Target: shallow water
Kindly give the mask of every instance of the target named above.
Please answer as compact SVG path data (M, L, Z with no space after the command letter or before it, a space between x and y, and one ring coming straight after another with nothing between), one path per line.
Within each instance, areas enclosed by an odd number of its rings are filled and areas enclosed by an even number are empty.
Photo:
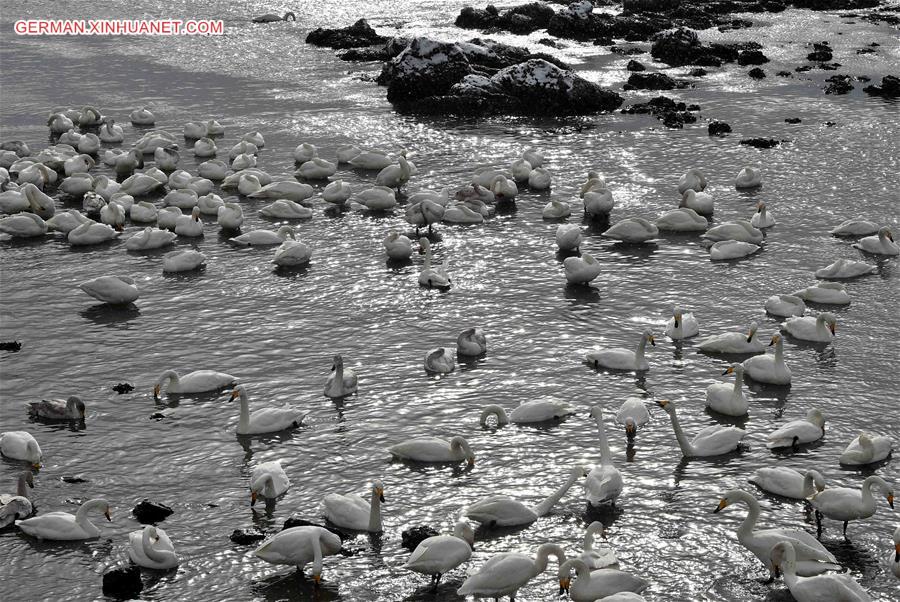
M407 231L403 216L331 215L317 199L313 220L295 224L299 237L316 248L308 269L274 271L269 250L233 248L209 222L201 241L177 241L178 248L196 247L209 257L204 272L162 277L159 254L128 254L121 242L74 251L58 236L35 242L3 241L0 340L22 340L22 351L0 353L2 430L29 429L41 443L45 460L32 495L41 511L74 510L73 502L103 496L115 507L99 541L43 544L9 530L0 535L4 554L0 598L83 599L100 597L100 573L123 557L128 532L140 527L128 510L144 497L170 504L176 513L162 523L184 559L177 571L147 578L146 600L309 599L312 583L261 561L227 538L233 529L248 526L277 527L292 513L315 519L326 493L362 491L377 476L385 482L384 535L350 541L354 556L326 558L321 600L454 600L465 569L449 574L436 597L427 593L427 579L404 571L400 531L423 522L448 529L464 505L494 491L536 502L552 492L573 464L598 461L597 434L587 410L596 403L605 409L613 453L627 485L616 512L587 512L579 484L547 515L528 528L500 534L480 532L470 569L500 551L531 551L547 540L578 551L585 525L603 518L624 568L650 579L650 600L789 600L781 583L767 587L761 564L735 540L742 508L710 515L723 491L737 486L758 493L745 478L762 466L817 467L831 484L857 486L869 472L839 469L837 459L847 442L866 428L900 441L897 408L898 259L874 260L879 273L847 283L853 304L838 309L838 338L824 347L786 340L785 356L795 375L790 390L752 389L745 452L714 461L682 461L665 414L657 409L630 452L610 417L628 395L674 399L689 434L717 421L704 411L704 389L720 377L726 361L696 353L693 340L675 344L662 334L673 305L694 311L704 335L739 329L756 319L765 338L779 326L762 308L764 298L813 284L812 272L840 257L863 258L847 241L827 235L834 224L857 215L898 228L898 105L860 92L834 97L822 94L823 71L776 79L774 72L805 63L806 42L829 39L842 73L880 75L898 72L900 53L894 29L803 11L749 17L763 26L704 38L729 40L760 39L769 58L767 79L754 83L734 64L669 95L702 105L700 124L670 131L649 117L618 115L551 120L414 118L393 113L382 89L367 81L379 65L345 63L301 41L313 26L342 26L364 16L382 33L427 31L456 40L478 35L451 27L463 2L378 3L297 4L298 24L250 25L246 15L271 11L270 5L203 2L180 7L147 4L146 15L224 18L228 35L221 38L22 39L6 33L20 16L60 17L43 1L3 13L1 139L23 139L36 151L48 142L44 117L54 106L94 104L123 121L134 106L149 105L159 117L156 127L178 133L187 121L218 118L227 128L220 150L257 128L267 137L258 166L277 176L290 176L294 146L311 141L329 159L341 143L409 150L419 169L408 191L462 186L477 165L506 166L530 145L542 149L555 182L550 193L521 192L516 208L477 227L441 226L434 254L447 259L454 286L447 294L418 287L419 256L401 266L386 264L380 241L392 227ZM616 199L612 222L631 216L654 217L677 204L675 181L691 166L704 169L716 200L715 223L750 216L761 198L777 219L760 254L739 262L712 263L696 237L673 236L647 248L624 247L600 238L601 227L586 225L584 246L605 268L592 288L567 287L553 237L557 224L540 219L549 198L572 203L574 224L581 220L577 190L589 168L604 172ZM234 436L238 408L223 395L152 398L153 383L168 370L217 369L240 376L255 404L292 404L310 410L309 425L291 433L245 439ZM897 583L883 565L897 519L881 498L875 517L850 526L851 543L843 542L839 524L827 520L823 540L877 600L895 599ZM391 464L383 448L409 437L465 435L479 457L473 470ZM555 427L481 429L477 413L489 402L506 406L545 396L568 400L579 413ZM596 347L633 346L645 326L657 333L647 375L599 373L581 362L584 352ZM441 378L425 375L421 358L434 346L452 346L459 331L475 324L486 330L489 354ZM816 405L829 417L822 445L777 456L764 448L766 434ZM558 53L591 79L616 87L626 79L626 58L566 40ZM29 401L76 393L86 400L89 416L84 430L31 422L22 407ZM131 275L142 291L134 310L97 306L76 284L103 274ZM281 458L294 486L273 505L249 509L248 475L259 462ZM337 404L320 395L334 352L360 375L360 394ZM762 524L816 529L803 505L765 498ZM732 178L745 163L762 165L766 185L758 192L735 192ZM552 600L558 585L550 570L520 591L520 600ZM129 4L115 2L80 6L82 16L135 17ZM244 198L245 229L277 227L256 212L264 203ZM736 144L749 135L790 140L763 152ZM707 137L704 118L729 121L735 132L722 140ZM374 181L374 174L343 169L337 174L358 190ZM2 459L0 482L10 488L21 464ZM541 49L538 34L497 38ZM900 480L895 462L875 471L893 484ZM118 396L109 387L123 380L137 385L133 393ZM854 53L874 40L882 44L875 56ZM149 415L168 405L172 416L156 422ZM183 152L180 168L196 169L192 154ZM127 145L141 134L124 122ZM88 479L81 485L59 481L68 474Z

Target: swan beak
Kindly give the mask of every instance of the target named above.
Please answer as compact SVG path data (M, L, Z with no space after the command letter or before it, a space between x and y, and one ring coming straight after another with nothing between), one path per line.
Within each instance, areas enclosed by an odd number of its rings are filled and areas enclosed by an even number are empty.
M734 372L734 368L732 367L728 367L722 374L722 375L726 375L731 374ZM748 341L749 343L749 338Z
M651 345L655 346L655 341L653 336L651 334L648 339ZM676 325L677 327L677 324Z
M752 341L753 336L753 332L752 330L748 332L748 336L747 337L746 342L749 343Z
M256 501L258 496L256 491L252 491L251 494L251 507L255 505Z
M835 335L836 328L836 324L834 323L833 323L829 325L829 328L833 336Z
M33 463L32 466L35 470L39 470L42 466L43 465L39 462L37 463ZM33 484L32 487L33 489Z
M239 392L237 390L233 390L230 396L230 397L229 401L233 401L239 396Z
M571 580L567 578L565 579L561 579L560 581L560 585L559 594L568 593L569 589L570 581Z
M473 457L468 460L468 466L470 466L470 467L475 465L475 458Z
M679 323L680 321L678 317L674 317L674 327L677 328L679 327Z
M717 507L713 512L713 513L717 513L726 507L727 507L728 503L725 498L721 499Z
M383 503L385 502L385 498L383 493L383 489L379 488L378 490L377 488L375 493L379 496L379 501Z
M900 543L899 543L895 545L895 562L900 562Z
M321 575L315 574L317 575L313 575L314 588L318 588L319 587L321 579Z
M781 575L781 571L779 566L773 563L772 566L773 571L775 576L775 578L779 578Z
M153 391L154 397L154 398L158 398L160 391L161 388L159 384L156 384Z
M109 509L107 508L104 513L105 516L108 521L111 522L111 515Z
M625 430L628 437L632 437L634 436L636 432L636 428L634 424L626 424L625 426Z
M894 504L893 502L894 498L893 493L889 493L887 496L887 500L889 505L892 509L894 508Z
M664 408L666 407L669 402L667 401L669 400L657 400L656 403L659 407Z
M772 338L770 343L769 346L773 346L774 345L778 342L779 338L779 336L778 335L774 335Z

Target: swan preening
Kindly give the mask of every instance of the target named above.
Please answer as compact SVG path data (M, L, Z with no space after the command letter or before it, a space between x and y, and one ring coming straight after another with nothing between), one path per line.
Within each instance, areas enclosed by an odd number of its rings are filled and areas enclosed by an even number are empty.
M456 592L460 596L491 597L498 599L503 596L514 598L518 590L533 578L546 570L550 555L554 555L561 565L566 559L564 550L558 544L546 543L538 547L535 558L520 553L506 552L494 555L476 572L470 575Z
M105 303L116 305L127 304L137 300L140 295L134 280L130 278L117 276L102 276L91 280L80 283L79 286L85 293Z
M285 493L290 486L290 481L287 475L283 469L280 460L273 460L275 461L264 462L255 467L250 475L251 506L254 506L259 496L268 499L274 499Z
M179 565L179 559L169 538L164 529L149 525L141 529L129 533L129 540L128 555L135 564L145 568L163 570L174 568Z
M42 459L42 451L38 443L32 435L25 431L7 431L0 434L0 453L7 458L29 462L35 468L40 468Z
M607 537L607 533L605 525L599 521L594 521L586 529L583 540L583 553L578 557L591 570L609 567L616 567L618 564L618 560L615 550L607 546L595 546L595 542L594 535L599 534L604 541Z
M457 342L457 354L460 355L473 357L483 355L487 350L487 343L486 338L482 330L476 327L472 327L463 331L458 335Z
M599 276L602 270L601 264L592 256L588 253L584 253L579 257L567 257L564 261L564 268L567 281L572 284L580 284L587 285Z
M892 453L892 442L889 437L867 433L861 433L849 443L840 457L840 464L847 466L862 466L879 462L887 458Z

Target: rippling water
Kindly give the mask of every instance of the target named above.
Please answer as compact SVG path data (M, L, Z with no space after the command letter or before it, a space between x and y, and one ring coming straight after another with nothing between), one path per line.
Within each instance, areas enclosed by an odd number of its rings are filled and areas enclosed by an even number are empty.
M897 411L898 259L877 260L878 273L847 284L853 303L839 309L836 342L820 347L788 340L784 352L795 378L790 390L752 389L746 451L717 461L682 461L665 414L657 409L630 452L610 417L628 395L675 399L688 433L717 422L704 411L704 389L719 378L725 362L696 353L694 342L673 343L661 333L674 304L696 312L703 335L738 329L757 319L765 336L779 327L762 309L764 298L812 284L812 272L839 257L862 258L849 242L826 234L838 222L857 215L898 228L898 105L862 94L828 97L820 89L829 72L814 71L783 80L773 74L805 62L806 42L830 39L843 73L877 76L898 71L897 31L832 15L800 11L750 16L759 26L738 32L702 32L707 39L763 41L769 77L757 84L733 64L672 95L702 105L702 117L727 120L736 132L725 139L708 138L704 124L668 131L651 118L617 115L556 120L415 118L393 114L382 89L369 82L379 65L346 63L301 41L313 26L343 26L364 15L383 33L429 33L456 40L477 35L451 26L463 2L294 3L298 24L251 25L246 17L278 8L262 3L147 4L147 17L223 18L228 32L224 37L24 39L9 34L17 17L138 17L124 1L73 7L40 2L3 10L1 138L22 138L35 150L48 143L45 116L53 107L93 104L122 121L135 106L149 105L159 117L156 127L178 132L186 121L217 118L228 128L223 148L258 128L267 136L259 167L281 177L294 170L290 151L301 142L313 142L328 159L342 143L409 150L420 170L408 190L462 186L477 165L506 166L528 146L542 149L555 181L549 193L521 192L516 208L477 227L441 226L435 254L448 260L455 287L447 294L418 287L419 256L406 266L386 265L380 241L390 228L406 229L400 210L395 216L326 215L318 199L313 219L296 225L299 237L316 248L310 267L297 271L273 271L270 250L232 248L210 223L200 241L176 243L207 254L208 268L193 276L162 276L159 254L127 254L121 242L74 251L58 236L34 242L3 241L0 340L22 340L22 351L0 355L3 430L27 429L38 438L46 458L32 494L40 511L69 510L82 499L105 496L115 507L99 541L45 544L7 530L0 537L4 555L0 598L83 599L100 597L100 573L124 556L127 532L139 527L128 510L144 496L170 504L176 513L162 523L184 559L178 571L148 578L145 599L309 599L312 583L258 560L227 536L239 526L278 527L291 512L316 519L323 495L364 489L368 479L383 478L386 498L384 536L351 540L352 557L327 557L320 600L454 600L465 569L449 574L436 597L427 593L427 580L403 570L400 530L424 522L447 529L465 504L494 491L536 502L554 490L572 464L598 461L596 428L587 409L601 404L626 490L615 513L587 512L579 486L531 527L506 533L479 533L470 568L501 551L530 551L549 540L575 552L587 523L601 517L625 569L649 578L651 600L789 600L784 585L763 586L764 569L734 536L744 510L710 515L722 491L738 486L757 493L745 480L759 466L818 467L830 484L857 486L870 471L840 470L837 459L847 442L865 427L900 441ZM603 262L603 273L592 288L567 288L553 240L557 224L541 220L541 208L551 198L571 203L578 223L577 189L589 168L604 172L617 201L612 219L656 216L677 204L676 178L691 166L704 168L717 203L715 223L750 216L761 198L778 220L757 257L730 263L711 263L696 237L673 236L646 248L623 247L598 237L603 228L587 225L583 248ZM234 433L238 409L223 394L152 399L155 379L169 367L181 371L208 368L239 375L256 404L291 403L310 411L309 425L291 433L240 440ZM850 526L851 543L842 541L839 524L827 520L823 540L877 600L896 599L897 583L883 565L896 519L882 499L873 518ZM383 448L409 437L465 435L479 456L475 469L417 468L390 462ZM487 402L507 406L546 395L568 400L579 414L552 428L480 429L477 414ZM658 334L647 375L597 373L580 362L585 351L600 346L633 346L648 325ZM474 324L489 336L488 355L439 379L423 373L422 356ZM774 455L764 448L766 434L816 405L829 417L823 444L792 455ZM592 80L618 87L626 78L623 56L565 40L556 52ZM89 407L84 431L29 422L25 402L80 393ZM134 310L96 306L76 284L102 274L131 275L142 291ZM247 488L253 466L281 458L294 485L278 503L251 512ZM334 352L361 375L359 395L337 404L320 395ZM801 504L762 500L764 525L816 528ZM734 191L732 178L745 163L762 165L766 186L753 194ZM549 570L519 592L522 600L554 599L557 583ZM258 216L259 202L242 198L246 230L277 225ZM747 135L788 139L780 148L760 151L736 144ZM2 459L0 482L11 488L21 465ZM374 180L373 173L338 172L358 190ZM498 38L545 51L538 34ZM124 380L137 385L133 393L117 396L109 387ZM150 421L149 414L166 405L175 409L169 419ZM896 462L876 470L896 485ZM854 53L875 40L882 45L875 56ZM83 485L61 482L67 474L88 479ZM141 134L125 123L127 145ZM190 152L179 167L196 169Z

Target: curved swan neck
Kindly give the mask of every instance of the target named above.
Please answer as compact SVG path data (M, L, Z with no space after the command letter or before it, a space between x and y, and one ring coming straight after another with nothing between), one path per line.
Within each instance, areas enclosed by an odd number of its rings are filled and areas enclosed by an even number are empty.
M150 532L151 532L151 527L144 527L142 534L142 539L141 543L144 554L151 560L158 563L162 563L169 559L167 555L155 549L152 544Z
M498 405L489 405L483 409L480 418L480 422L481 426L487 426L487 419L493 415L497 417L498 421L498 425L504 425L509 423L509 419L504 409Z
M564 550L559 545L551 543L545 543L538 547L534 562L536 573L534 574L539 574L546 570L549 558L550 555L554 555L557 559L560 565L566 562L566 556Z
M648 338L646 336L642 336L635 353L635 364L638 365L644 358L645 350Z
M274 490L274 477L269 473L265 473L257 478L251 485L251 490L258 492L270 492ZM267 494L266 497L270 497Z
M809 470L804 474L803 489L802 494L803 492L804 497L808 497L814 494L817 490L820 491L825 487L824 479L818 471L813 470Z
M670 415L671 420L677 441L684 456L689 457L694 456L694 451L691 443L682 429L674 407L673 406Z
M574 471L569 476L569 478L552 494L533 508L535 515L542 516L548 513L552 508L565 494L568 491L578 478L578 474Z
M612 464L612 458L602 418L602 414L598 407L596 411L592 411L592 415L594 416L598 430L600 454L600 460L601 464Z
M884 479L876 475L871 475L864 480L861 489L862 502L866 505L874 505L874 498L872 492L873 486L877 485L881 487L883 491L890 491L890 487Z
M323 562L322 545L321 539L322 535L321 530L317 535L314 536L311 545L314 554L312 573L315 577L321 574Z
M604 528L603 524L598 521L593 522L595 523L591 523L585 533L583 544L583 550L586 552L592 550L593 548L594 537L595 533L603 533Z
M22 473L18 478L17 483L17 496L23 497L27 497L27 485L28 477L26 473Z
M748 514L740 526L737 531L739 539L749 536L752 532L758 520L760 509L758 501L752 496L740 490L732 495L736 500L745 502L748 507Z
M158 381L160 385L165 384L168 386L178 383L180 379L178 374L173 370L166 370L160 377ZM80 227L90 227L90 222L87 222Z
M76 518L75 519L77 523L81 524L85 523L90 524L87 520L87 513L98 508L108 507L108 503L104 500L100 499L93 499L83 503L76 513Z

